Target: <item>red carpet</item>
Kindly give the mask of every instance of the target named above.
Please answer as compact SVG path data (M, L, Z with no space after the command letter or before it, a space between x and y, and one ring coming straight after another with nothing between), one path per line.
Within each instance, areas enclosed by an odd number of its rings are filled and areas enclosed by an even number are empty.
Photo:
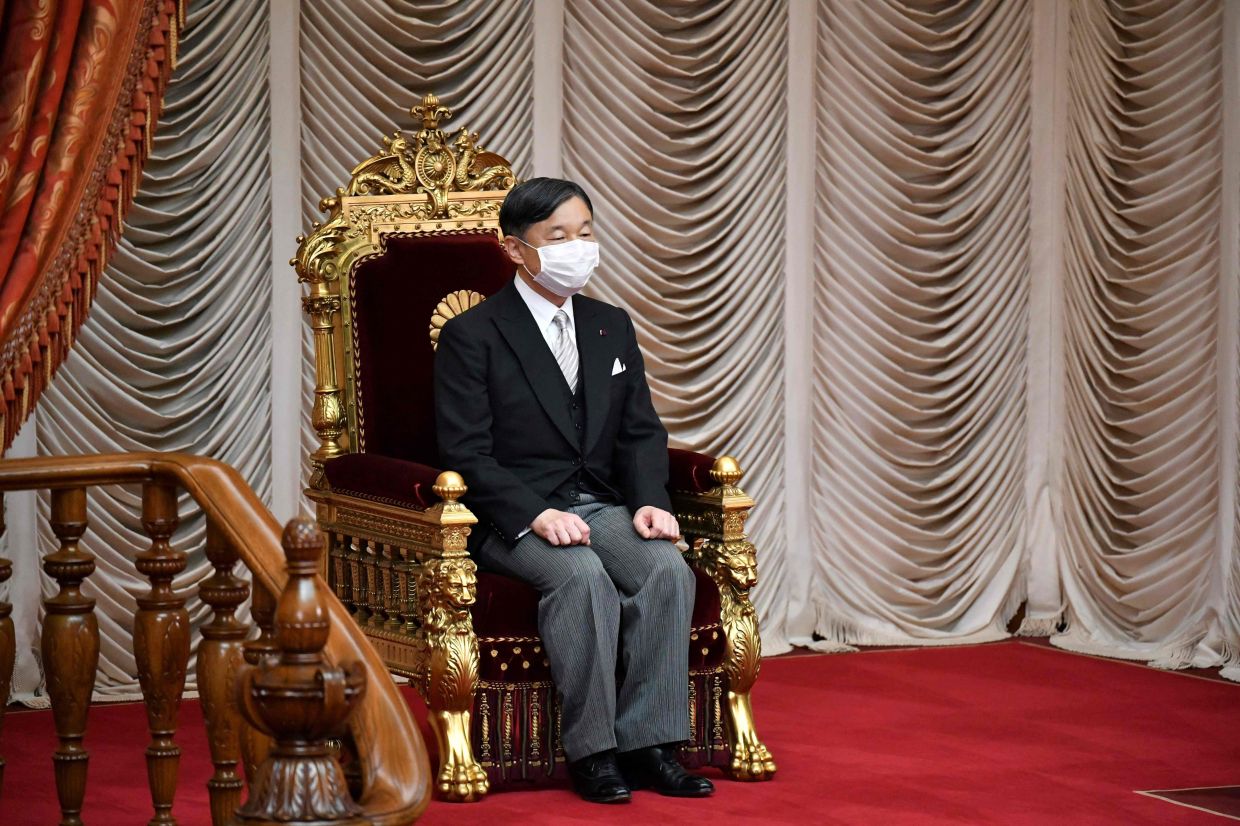
M678 801L643 792L628 806L605 807L585 804L564 788L498 793L476 805L432 804L423 824L689 823L888 824L991 823L1018 824L1222 824L1225 818L1137 792L1145 790L1203 790L1158 793L1194 806L1234 805L1233 793L1209 790L1240 784L1240 685L1085 657L1016 641L966 648L875 651L852 655L783 657L765 661L755 703L759 728L781 768L774 783L742 784L719 780L716 796L704 801ZM144 766L145 722L141 705L93 707L87 745L92 755L85 813L90 824L135 824L149 818ZM0 825L48 824L57 822L51 766L52 726L49 712L20 712L6 717L2 748L8 763L0 805ZM184 826L208 824L204 785L209 766L198 705L189 701L182 710L183 777L175 811Z

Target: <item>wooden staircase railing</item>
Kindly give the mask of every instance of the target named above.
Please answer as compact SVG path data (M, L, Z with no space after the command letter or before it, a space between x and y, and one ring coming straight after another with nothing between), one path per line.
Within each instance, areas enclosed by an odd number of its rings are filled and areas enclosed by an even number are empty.
M146 754L154 824L175 824L171 813L180 755L175 739L176 713L183 692L190 648L190 631L184 596L171 585L187 561L169 542L177 524L177 489L185 489L207 516L206 554L215 571L199 588L200 598L214 611L196 655L199 687L215 774L208 783L213 824L333 823L384 826L413 823L430 801L430 767L416 723L378 656L318 575L324 540L310 521L294 520L283 530L235 469L216 461L183 454L141 453L0 461L0 491L50 489L50 525L61 546L42 561L60 591L47 601L41 639L43 661L59 744L53 757L63 825L81 824L88 760L86 725L99 651L99 634L92 601L80 588L95 569L94 558L77 544L87 529L86 488L103 485L142 484L142 524L152 544L135 558L136 569L150 580L150 589L139 598L134 634L134 651L151 732ZM10 605L0 600L0 699L7 700L14 663L15 639ZM233 572L238 560L250 570L255 587L252 612L260 631L255 639L234 614L250 593L248 583ZM353 759L343 771L328 738L346 743ZM0 557L0 584L11 576L11 562ZM251 787L242 805L241 763ZM0 757L0 794L4 764Z

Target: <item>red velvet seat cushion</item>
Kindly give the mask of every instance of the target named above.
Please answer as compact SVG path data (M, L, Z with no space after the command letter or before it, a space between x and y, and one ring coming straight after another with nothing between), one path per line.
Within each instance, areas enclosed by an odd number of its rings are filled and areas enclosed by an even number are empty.
M370 453L357 453L336 457L324 463L324 472L330 487L335 492L382 503L424 509L439 501L431 490L440 471L422 464Z
M715 487L715 483L709 475L714 462L714 457L704 454L682 449L669 448L669 490L693 493L703 493Z

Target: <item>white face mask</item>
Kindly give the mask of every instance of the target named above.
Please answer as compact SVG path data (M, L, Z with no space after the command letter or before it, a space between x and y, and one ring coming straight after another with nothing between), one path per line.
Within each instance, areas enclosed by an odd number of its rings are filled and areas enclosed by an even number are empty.
M599 245L595 242L581 239L535 247L517 238L522 243L534 250L539 256L540 272L533 276L534 281L556 295L567 298L581 291L586 285L599 262Z

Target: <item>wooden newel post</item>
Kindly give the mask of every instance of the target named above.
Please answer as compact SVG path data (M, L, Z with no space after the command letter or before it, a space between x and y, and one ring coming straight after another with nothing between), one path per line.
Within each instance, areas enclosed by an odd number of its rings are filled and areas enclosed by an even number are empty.
M321 652L328 639L329 619L317 576L324 540L311 520L294 519L285 528L282 541L288 564L288 582L277 603L274 634L281 653L278 660L266 660L245 671L239 687L239 702L249 723L273 737L274 745L251 781L249 798L235 816L238 824L343 824L365 826L369 823L349 794L341 767L329 748L328 738L340 735L354 706L365 693L365 671L359 662L340 669L327 666Z

